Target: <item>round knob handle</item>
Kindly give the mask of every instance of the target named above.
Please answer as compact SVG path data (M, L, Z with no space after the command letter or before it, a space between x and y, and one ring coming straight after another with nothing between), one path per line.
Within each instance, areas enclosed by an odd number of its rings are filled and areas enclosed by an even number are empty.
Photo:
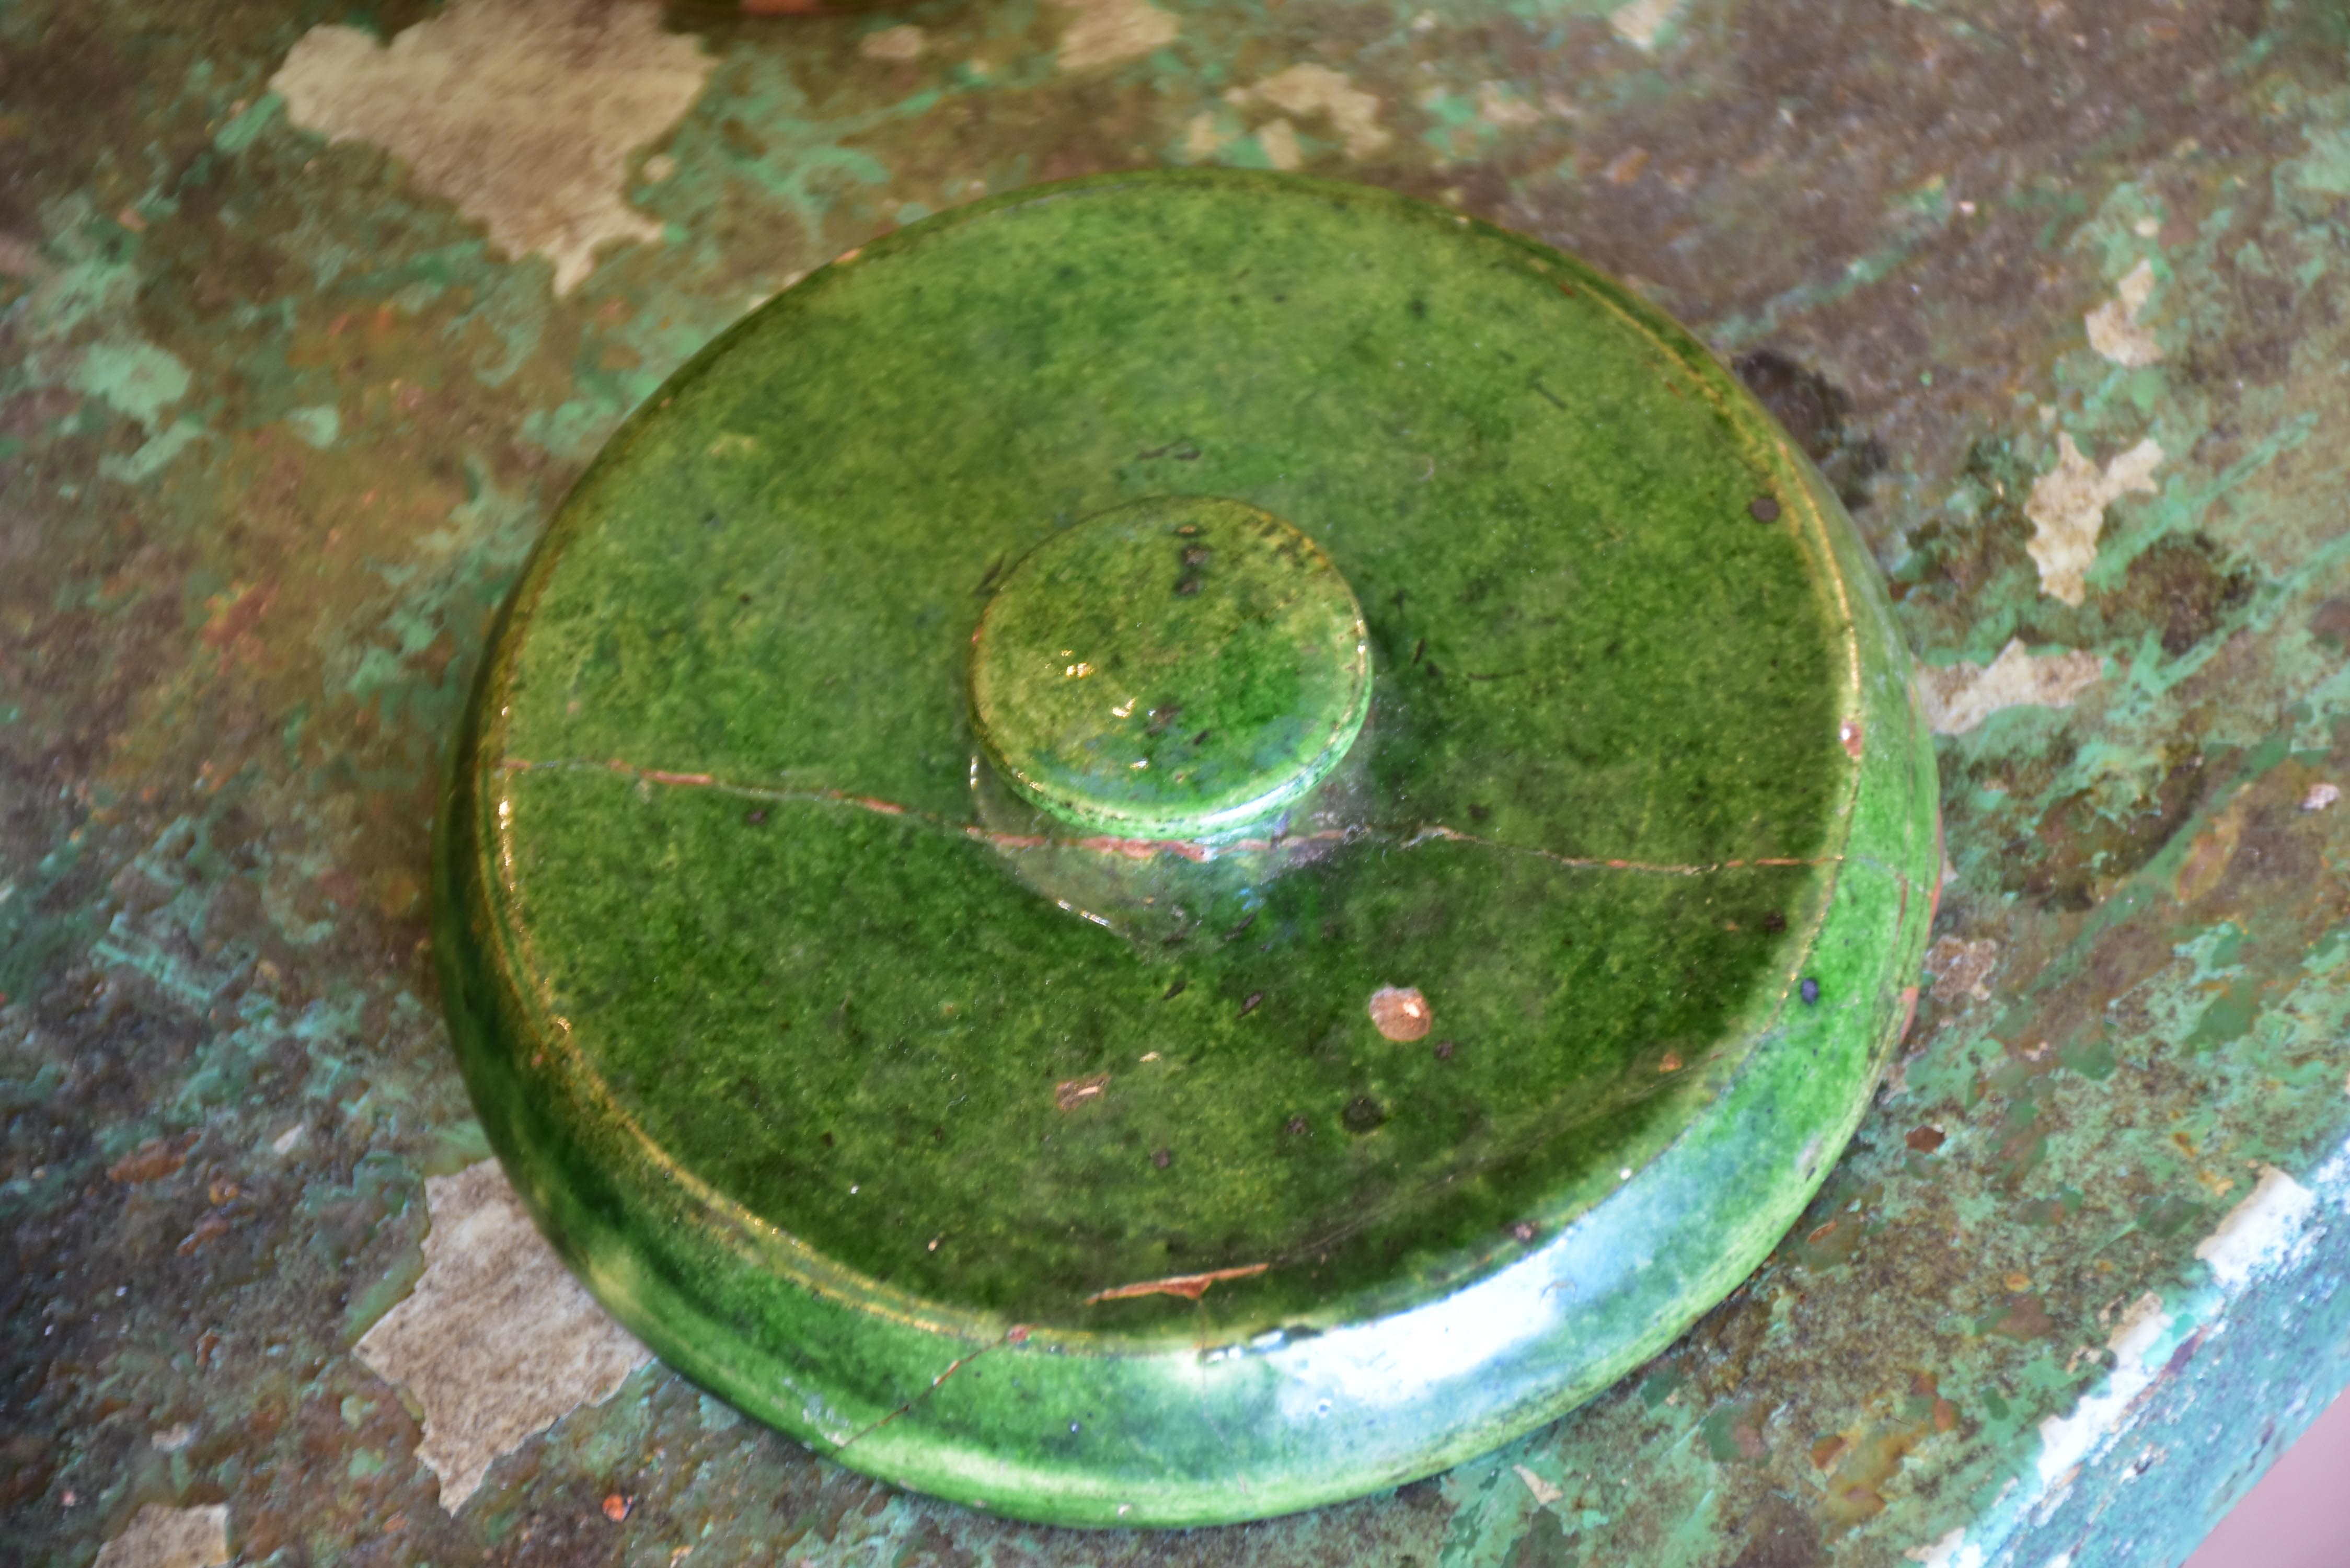
M1173 841L1234 832L1271 816L1305 794L1347 753L1367 714L1370 672L1367 630L1354 595L1328 558L1305 535L1275 516L1239 502L1206 496L1141 501L1098 514L1047 539L1008 572L974 633L970 687L975 726L993 761L1017 791L1052 815L1090 831Z

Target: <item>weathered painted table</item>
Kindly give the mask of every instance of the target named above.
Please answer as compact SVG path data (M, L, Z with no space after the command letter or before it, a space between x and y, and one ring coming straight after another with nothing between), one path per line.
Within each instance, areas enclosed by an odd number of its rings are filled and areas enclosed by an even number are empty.
M42 1563L334 1561L1440 1563L2160 1563L2177 1559L2350 1374L2350 1041L2343 783L2350 781L2349 323L2350 26L2338 5L1554 3L1394 6L1014 0L783 24L517 0L342 9L9 0L0 25L0 1092L4 1096L0 1557ZM1527 230L1628 276L1740 362L1847 495L1895 589L1942 738L1949 881L1910 1048L1812 1214L1742 1290L1645 1372L1555 1428L1395 1496L1224 1532L1082 1536L1011 1525L873 1486L733 1417L584 1311L486 1167L432 997L421 889L441 754L494 605L555 500L616 422L696 345L825 255L980 192L1105 167L1209 161L1295 167L1392 184Z

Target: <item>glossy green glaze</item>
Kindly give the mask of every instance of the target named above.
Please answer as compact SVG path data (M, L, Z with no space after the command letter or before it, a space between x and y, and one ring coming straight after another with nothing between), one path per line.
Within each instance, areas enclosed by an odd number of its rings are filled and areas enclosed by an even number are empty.
M1165 840L1229 833L1279 812L1319 783L1357 739L1368 706L1371 662L1362 615L1344 580L1312 542L1273 516L1238 502L1186 495L1134 503L1051 536L1005 574L973 637L972 693L974 725L990 758L1022 795L1076 826Z
M1540 245L1389 193L1315 182L1192 171L1096 179L978 203L886 237L789 290L699 355L612 442L563 508L505 608L463 736L437 862L444 989L470 1087L517 1186L597 1294L678 1367L847 1465L981 1507L1070 1523L1191 1523L1275 1514L1422 1476L1561 1412L1654 1351L1755 1264L1797 1213L1855 1124L1910 1006L1937 873L1933 761L1879 593L1833 498L1736 383L1688 336L1612 282ZM1091 517L1165 496L1224 497L1284 521L1315 552L1264 581L1333 578L1362 607L1372 678L1360 738L1275 836L1221 845L1086 837L993 784L971 717L974 633L1033 574L1122 543ZM1347 728L1344 680L1301 684L1264 711ZM1434 1028L1390 1040L1369 1005L1388 986L1420 992ZM1277 725L1272 774L1295 781L1320 753ZM1339 595L1321 592L1310 637L1332 635Z

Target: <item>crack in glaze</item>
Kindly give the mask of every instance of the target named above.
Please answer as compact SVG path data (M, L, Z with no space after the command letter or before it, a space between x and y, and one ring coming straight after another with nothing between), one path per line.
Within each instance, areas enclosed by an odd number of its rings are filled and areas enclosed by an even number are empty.
M1253 1277L1267 1272L1273 1265L1269 1261L1196 1273L1167 1277L1108 1288L1087 1297L1085 1304L1090 1305L1110 1301L1164 1294L1197 1302L1201 1299L1210 1288L1219 1282Z
M837 789L785 789L724 782L711 774L639 767L619 760L565 759L538 761L507 757L497 765L504 772L580 771L607 772L649 784L708 789L743 798L774 803L843 805L881 815L909 818L934 830L1006 852L1071 848L1144 862L1164 853L1201 865L1232 853L1267 852L1300 845L1362 840L1385 841L1403 850L1431 841L1455 842L1511 854L1532 856L1568 869L1627 871L1639 874L1693 877L1736 869L1814 867L1840 864L1844 857L1757 857L1690 863L1655 862L1619 857L1570 856L1535 846L1513 845L1431 823L1409 831L1367 827L1331 828L1312 833L1208 842L1094 836L1075 838L1001 833L971 824L960 824L902 804Z
M1773 857L1733 858L1707 863L1663 863L1609 857L1571 857L1540 847L1513 845L1461 832L1440 825L1424 825L1399 846L1408 848L1431 839L1461 842L1510 853L1533 856L1572 869L1626 870L1649 874L1690 877L1741 868L1819 867L1841 863L1843 856L1811 857Z
M956 1358L922 1390L888 1413L852 1433L831 1451L836 1456L908 1413L925 1401L941 1386L964 1366L993 1351L1024 1340L1026 1334L1024 1328L1015 1327L998 1339Z

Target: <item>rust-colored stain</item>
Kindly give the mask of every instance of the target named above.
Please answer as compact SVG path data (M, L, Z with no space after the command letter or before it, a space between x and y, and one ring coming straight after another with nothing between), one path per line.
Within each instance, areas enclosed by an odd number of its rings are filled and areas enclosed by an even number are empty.
M1875 1400L1876 1413L1861 1426L1824 1437L1814 1444L1808 1454L1814 1468L1828 1471L1824 1489L1830 1528L1839 1533L1880 1513L1887 1508L1886 1489L1908 1459L1934 1439L1955 1431L1961 1417L1957 1406L1939 1393L1936 1375L1922 1373L1912 1376L1900 1394Z
M1621 186L1636 182L1650 161L1650 154L1644 148L1633 148L1611 161L1605 170L1606 177L1611 184Z
M2234 857L2244 825L2241 810L2230 810L2194 838L2173 882L2173 895L2181 905L2198 902L2218 887Z
M234 1227L234 1220L224 1210L216 1208L206 1211L198 1220L193 1230L178 1245L175 1251L182 1256L192 1255L209 1243L230 1232Z
M2054 1332L2056 1325L2039 1296L2019 1291L2010 1297L2006 1312L1991 1324L1990 1333L2012 1339L2029 1340L2044 1337Z
M220 607L201 633L203 642L215 649L227 649L255 630L277 596L277 585L273 579L253 587Z
M1367 1009L1378 1033L1390 1041L1408 1043L1423 1038L1432 1027L1432 1012L1425 997L1418 989L1383 986L1372 995Z
M150 1138L107 1168L109 1179L123 1185L137 1185L155 1181L176 1173L184 1164L196 1135L191 1134L175 1139Z
M1903 988L1898 998L1901 1007L1901 1022L1896 1036L1898 1042L1906 1044L1915 1023L1921 988L1913 985Z

